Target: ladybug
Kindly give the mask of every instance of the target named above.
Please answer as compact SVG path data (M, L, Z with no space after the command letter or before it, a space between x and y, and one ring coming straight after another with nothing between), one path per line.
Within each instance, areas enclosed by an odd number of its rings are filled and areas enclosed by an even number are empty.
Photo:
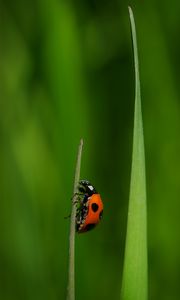
M102 217L103 211L103 204L100 195L94 187L89 181L85 180L81 180L79 181L78 192L78 197L79 195L78 204L76 210L76 232L81 233L86 232L94 228L99 222Z

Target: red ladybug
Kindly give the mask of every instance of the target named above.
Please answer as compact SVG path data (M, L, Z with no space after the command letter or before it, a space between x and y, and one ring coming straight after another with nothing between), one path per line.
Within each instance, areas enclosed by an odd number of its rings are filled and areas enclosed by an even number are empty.
M89 181L85 180L81 180L79 183L78 191L79 199L77 207L76 216L76 230L79 234L80 233L86 232L94 228L99 222L102 217L103 211L103 204L100 195Z

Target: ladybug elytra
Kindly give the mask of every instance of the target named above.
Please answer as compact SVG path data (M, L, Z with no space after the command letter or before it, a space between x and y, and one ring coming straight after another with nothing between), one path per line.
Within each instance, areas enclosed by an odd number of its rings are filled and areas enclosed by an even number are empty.
M76 232L81 233L86 232L94 228L99 222L102 217L103 211L103 204L100 195L90 182L86 180L81 180L79 183L78 189L78 193L79 199L76 211Z

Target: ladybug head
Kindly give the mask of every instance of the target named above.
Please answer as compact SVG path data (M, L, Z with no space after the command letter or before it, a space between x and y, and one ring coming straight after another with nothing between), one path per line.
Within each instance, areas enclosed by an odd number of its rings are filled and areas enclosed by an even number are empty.
M85 180L81 180L79 181L79 185L78 189L80 193L88 194L88 196L92 196L93 194L97 194L97 192L95 188L89 181Z

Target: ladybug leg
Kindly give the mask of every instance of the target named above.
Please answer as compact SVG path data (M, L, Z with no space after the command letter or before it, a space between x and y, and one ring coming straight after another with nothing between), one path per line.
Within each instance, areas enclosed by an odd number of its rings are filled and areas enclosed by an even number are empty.
M73 204L77 204L81 199L81 198L83 195L83 193L77 193L79 192L75 193L74 194L71 198L71 199L73 203ZM77 199L74 199L75 198Z
M67 219L71 217L71 214L69 214L69 215L64 217L64 219Z
M82 200L81 200L83 193L77 193L79 192L75 193L74 194L71 198L73 205L77 204L78 203L82 203ZM64 219L66 219L70 218L71 214L69 214L69 215L64 217ZM76 198L76 199L73 198L77 197Z

